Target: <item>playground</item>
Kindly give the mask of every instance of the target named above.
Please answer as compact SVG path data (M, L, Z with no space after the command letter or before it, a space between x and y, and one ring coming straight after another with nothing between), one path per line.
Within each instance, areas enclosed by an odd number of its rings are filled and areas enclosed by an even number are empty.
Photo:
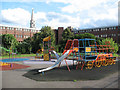
M1 47L1 49L6 51L9 55L9 58L5 59L1 59L0 62L1 71L6 71L3 73L7 76L6 72L12 72L14 71L18 73L19 72L21 72L23 74L19 77L22 77L36 81L70 81L74 82L78 81L95 80L100 80L113 74L118 72L119 71L118 69L119 59L118 59L112 55L114 54L110 51L115 51L113 50L115 49L110 47L110 42L106 42L106 45L97 45L96 40L94 39L90 39L86 38L84 39L80 39L68 40L66 43L66 45L62 54L58 54L55 50L51 45L51 37L49 36L43 39L43 48L39 49L36 53L36 56L28 57L22 57L20 58L16 57L17 53L18 52L14 49L15 50L9 50L3 47ZM5 76L2 82L6 82ZM5 87L4 85L5 83L3 85L3 87Z

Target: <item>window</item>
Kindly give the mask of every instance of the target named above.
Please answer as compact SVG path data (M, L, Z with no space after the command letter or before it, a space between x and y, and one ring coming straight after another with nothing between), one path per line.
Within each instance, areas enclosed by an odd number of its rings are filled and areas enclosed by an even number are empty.
M25 38L26 38L25 34L24 37Z
M116 36L116 34L112 34L112 36Z
M116 27L113 28L116 29Z
M99 35L96 35L96 37L99 37Z
M5 27L2 28L5 29Z
M9 27L9 31L10 30L13 28Z

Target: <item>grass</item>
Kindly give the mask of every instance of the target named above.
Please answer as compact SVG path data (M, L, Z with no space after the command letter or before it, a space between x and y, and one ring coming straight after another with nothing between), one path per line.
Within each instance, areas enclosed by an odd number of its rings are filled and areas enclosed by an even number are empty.
M115 53L112 55L115 57L120 57L120 55L119 55Z
M21 57L25 57L36 56L36 54L17 54L16 57L19 57L17 58ZM9 56L10 55L6 55L4 56L0 56L0 58L9 58ZM11 54L10 58L12 58L12 56ZM15 56L14 54L13 57L15 57Z
M36 54L17 54L16 57L19 57L17 58L21 57L25 57L36 56ZM4 56L0 56L0 58L9 58L9 56L10 55L6 55ZM113 54L114 57L120 57L120 55L116 54ZM57 53L61 56L63 54L61 53ZM38 55L40 56L44 55L42 54ZM12 58L12 54L10 57L11 58ZM54 56L56 55L51 55ZM15 55L13 56L15 57Z

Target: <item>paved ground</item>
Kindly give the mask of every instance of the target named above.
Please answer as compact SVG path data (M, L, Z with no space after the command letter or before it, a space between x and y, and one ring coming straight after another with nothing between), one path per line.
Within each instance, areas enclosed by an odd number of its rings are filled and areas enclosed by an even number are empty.
M120 76L119 77L118 72L112 74L107 77L103 78L99 80L93 80L77 81L76 82L70 81L37 81L24 77L23 75L29 71L33 69L43 68L45 67L52 66L47 64L47 66L43 64L31 64L29 68L25 69L18 70L2 71L2 88L118 88L118 83ZM20 62L21 64L23 63L21 62Z

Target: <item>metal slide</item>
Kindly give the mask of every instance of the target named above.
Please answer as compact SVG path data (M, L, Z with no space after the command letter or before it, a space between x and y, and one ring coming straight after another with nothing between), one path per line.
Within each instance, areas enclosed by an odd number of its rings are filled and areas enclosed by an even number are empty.
M53 66L40 70L37 71L40 72L44 72L50 70L54 68L63 60L65 59L63 58L66 58L71 52L71 50L68 50L68 51L64 53L65 54L60 57L58 55L55 51L52 52L56 55L57 59L57 60Z

